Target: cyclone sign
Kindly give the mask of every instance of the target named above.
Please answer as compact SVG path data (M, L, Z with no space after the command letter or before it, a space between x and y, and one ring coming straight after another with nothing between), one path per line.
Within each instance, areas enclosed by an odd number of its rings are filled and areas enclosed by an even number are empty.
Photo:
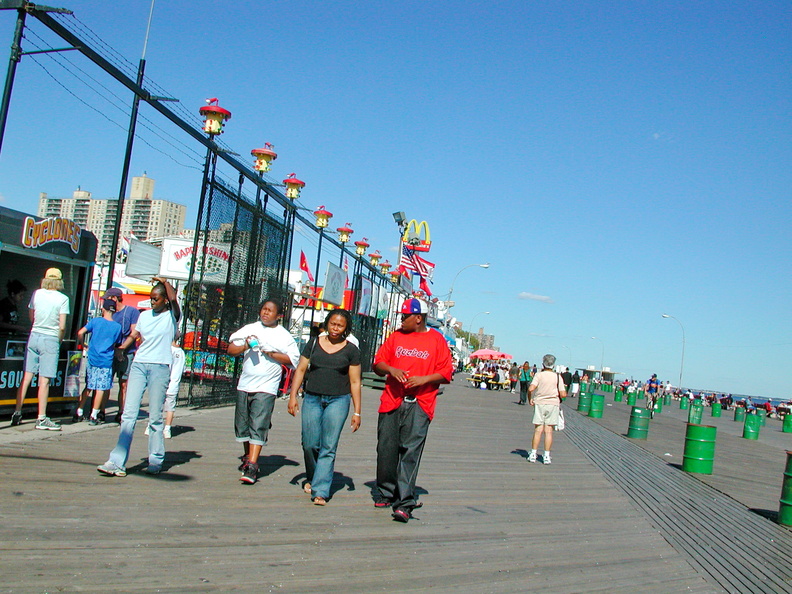
M24 221L21 241L23 246L30 248L37 248L53 242L60 242L68 244L72 252L76 254L79 252L81 231L81 227L73 221L59 217L54 217L36 221L33 217L27 216Z

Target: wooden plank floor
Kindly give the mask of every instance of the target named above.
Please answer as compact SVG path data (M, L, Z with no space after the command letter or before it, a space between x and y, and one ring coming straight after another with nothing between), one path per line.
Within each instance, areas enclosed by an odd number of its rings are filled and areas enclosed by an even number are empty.
M144 475L133 463L146 455L142 422L137 429L128 478L107 478L94 471L115 443L117 427L66 426L62 434L32 431L30 421L19 428L0 426L0 590L8 592L98 591L273 592L361 592L365 591L514 592L542 589L549 592L724 592L685 552L675 548L647 514L563 433L557 437L552 466L528 464L525 459L532 430L529 407L515 406L515 395L467 388L461 376L443 395L430 431L418 481L425 505L407 525L393 522L388 511L374 509L369 492L375 469L376 392L364 390L363 428L357 433L343 432L336 468L335 494L326 508L314 507L301 489L302 467L299 422L286 413L284 401L278 401L261 481L252 487L239 484L231 408L178 412L175 438L167 441L166 472L157 478Z

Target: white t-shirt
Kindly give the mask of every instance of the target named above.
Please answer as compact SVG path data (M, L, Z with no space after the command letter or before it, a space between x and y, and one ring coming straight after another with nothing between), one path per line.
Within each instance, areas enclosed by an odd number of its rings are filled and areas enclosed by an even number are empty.
M33 294L30 301L29 308L35 310L34 322L30 331L41 334L58 337L60 336L60 331L59 318L60 314L69 314L70 312L68 297L59 291L44 289L37 289Z
M171 346L178 326L171 310L165 310L157 314L152 310L148 310L141 313L135 329L141 334L142 342L135 356L135 362L145 363L164 364L170 365L172 361Z
M533 393L533 400L535 404L560 404L559 393L565 390L563 380L560 375L552 371L542 370L533 377L531 385L536 387Z
M228 340L237 345L245 345L245 339L250 336L256 336L260 346L256 349L247 348L244 353L243 366L237 389L244 392L261 392L272 394L277 392L281 375L281 365L273 359L263 354L263 351L284 353L288 355L293 367L297 365L300 355L298 347L294 339L288 331L282 326L267 327L262 322L258 321L247 325L232 334Z
M179 347L171 345L172 360L171 364L170 379L168 387L166 391L166 395L178 395L180 384L185 366L185 355L183 350Z

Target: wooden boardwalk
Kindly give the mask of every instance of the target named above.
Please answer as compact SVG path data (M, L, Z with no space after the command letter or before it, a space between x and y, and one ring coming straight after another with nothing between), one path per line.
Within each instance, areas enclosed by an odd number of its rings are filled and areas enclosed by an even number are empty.
M369 490L374 475L377 392L364 390L363 426L356 435L344 430L336 466L335 494L326 508L315 507L301 490L302 468L299 422L286 413L285 401L278 401L261 481L252 487L239 484L231 408L177 412L179 429L167 443L166 472L155 478L136 471L132 462L146 456L142 422L138 427L128 478L99 476L94 467L105 460L117 437L117 427L66 426L62 434L32 431L30 421L20 428L0 427L0 592L96 591L265 592L361 592L365 591L516 592L542 589L549 592L730 592L658 525L652 516L589 455L573 432L604 430L588 418L572 419L570 430L557 436L552 466L528 464L526 458L531 432L531 408L514 405L515 395L467 388L461 376L443 393L429 436L418 480L424 505L407 525L392 521L389 512L373 508ZM606 447L598 456L618 463L618 455ZM653 453L637 447L633 455L657 459ZM760 526L774 525L760 515L750 514ZM787 546L790 532L779 528L779 536ZM788 591L781 576L778 591ZM767 582L757 575L754 583L761 586ZM608 437L629 443L611 431ZM773 480L779 492L781 476Z

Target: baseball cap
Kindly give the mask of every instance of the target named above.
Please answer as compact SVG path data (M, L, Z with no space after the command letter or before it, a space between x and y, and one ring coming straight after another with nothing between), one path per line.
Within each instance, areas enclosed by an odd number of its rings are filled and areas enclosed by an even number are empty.
M111 299L104 298L102 305L102 308L108 311L112 312L116 312L116 302Z
M121 297L123 293L122 293L121 289L120 289L116 287L112 287L105 291L104 296L105 298L112 297Z
M60 269L56 268L49 268L44 275L46 279L58 280L62 280L62 273Z
M409 298L404 301L401 310L401 314L428 314L429 309L427 304L423 301L419 299L415 298Z

